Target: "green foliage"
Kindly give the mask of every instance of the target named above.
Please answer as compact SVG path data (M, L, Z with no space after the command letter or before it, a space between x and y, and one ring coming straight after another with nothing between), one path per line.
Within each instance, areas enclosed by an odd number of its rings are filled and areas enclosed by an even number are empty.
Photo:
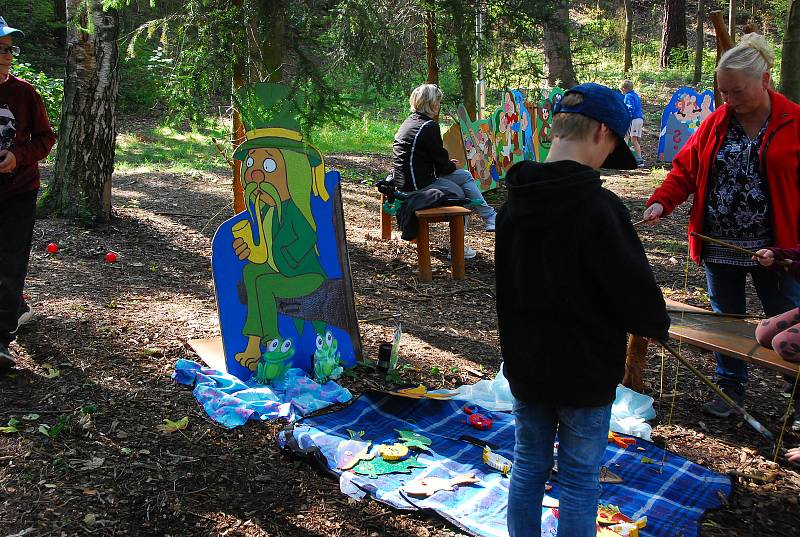
M31 83L36 89L41 96L45 105L51 123L54 129L57 131L60 118L64 87L64 79L52 78L42 72L35 69L29 64L15 61L11 69L12 74Z
M342 153L351 152L389 154L391 150L393 138L400 122L396 120L389 120L369 115L365 112L361 119L348 119L339 125L333 124L324 125L313 131L312 140L323 153Z
M176 173L200 173L225 168L227 164L213 144L212 138L225 142L230 127L218 122L213 128L203 128L193 131L185 132L166 126L158 127L142 133L120 133L117 138L115 165L116 171L125 171L144 168L148 170L170 171Z

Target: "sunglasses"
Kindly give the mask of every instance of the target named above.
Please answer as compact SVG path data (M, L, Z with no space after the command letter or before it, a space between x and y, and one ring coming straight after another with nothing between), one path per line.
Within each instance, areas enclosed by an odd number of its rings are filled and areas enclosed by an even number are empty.
M20 47L12 45L10 46L4 46L0 45L0 55L7 55L9 54L13 56L18 56L20 53Z

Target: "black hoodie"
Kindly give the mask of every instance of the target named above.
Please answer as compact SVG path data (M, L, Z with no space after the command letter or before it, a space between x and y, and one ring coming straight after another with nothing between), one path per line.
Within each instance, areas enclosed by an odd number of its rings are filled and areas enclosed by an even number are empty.
M497 215L495 256L498 324L504 370L514 396L519 400L556 406L593 407L609 404L614 400L616 387L624 375L627 333L666 339L669 323L664 301L626 207L616 195L602 187L599 172L574 161L543 163L524 161L513 166L506 175L508 199Z

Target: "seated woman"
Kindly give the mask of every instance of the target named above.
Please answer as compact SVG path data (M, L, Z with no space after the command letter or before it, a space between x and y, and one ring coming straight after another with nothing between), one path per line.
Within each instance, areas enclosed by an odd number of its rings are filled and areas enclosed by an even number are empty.
M401 126L395 136L393 147L394 156L393 181L397 189L406 192L421 191L440 188L452 192L462 192L465 198L482 200L482 204L474 209L485 221L485 231L495 231L496 210L486 203L474 179L468 170L457 168L457 161L450 158L443 144L439 125L437 121L441 105L442 93L438 86L431 84L423 84L412 91L409 99L411 114ZM475 250L465 246L465 259L476 257Z

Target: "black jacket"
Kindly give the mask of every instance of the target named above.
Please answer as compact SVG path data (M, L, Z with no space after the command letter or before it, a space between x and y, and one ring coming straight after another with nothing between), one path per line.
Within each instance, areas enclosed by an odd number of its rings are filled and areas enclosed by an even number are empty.
M630 221L629 211L615 194L603 188L597 171L573 161L542 163L524 161L513 166L507 173L508 199L497 215L495 258L498 324L504 370L514 396L519 400L556 406L593 407L609 404L614 400L616 387L624 375L627 332L647 337L666 338L670 322L661 291L655 281L642 245Z
M424 188L431 184L436 178L453 173L456 169L456 165L449 160L448 152L444 147L438 122L423 114L415 112L407 118L396 133L393 145L394 158L393 169L393 182L399 190L408 192Z

